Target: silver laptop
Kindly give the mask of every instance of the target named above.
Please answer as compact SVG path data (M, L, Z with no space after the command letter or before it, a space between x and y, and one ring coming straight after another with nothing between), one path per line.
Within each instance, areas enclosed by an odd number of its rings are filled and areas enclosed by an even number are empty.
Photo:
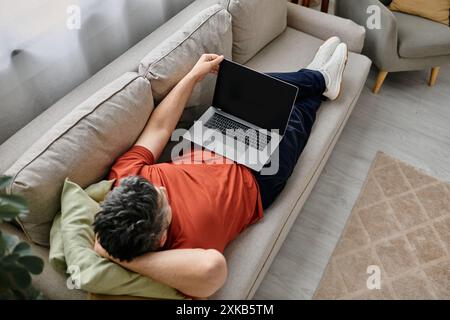
M298 88L288 83L225 59L221 63L217 79L212 106L205 112L183 136L183 138L234 161L244 165L256 171L261 171L264 165L268 162L284 135L298 92Z

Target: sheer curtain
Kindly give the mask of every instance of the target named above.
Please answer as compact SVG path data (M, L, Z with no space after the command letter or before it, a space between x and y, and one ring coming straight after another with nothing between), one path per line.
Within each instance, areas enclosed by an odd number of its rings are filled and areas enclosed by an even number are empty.
M0 0L0 144L55 102L147 35L194 0Z

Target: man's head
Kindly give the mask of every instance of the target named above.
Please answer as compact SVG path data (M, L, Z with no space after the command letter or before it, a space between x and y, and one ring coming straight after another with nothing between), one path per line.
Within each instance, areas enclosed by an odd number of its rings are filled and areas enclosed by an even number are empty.
M109 193L101 204L101 211L96 215L94 223L94 230L102 247L113 257L120 260L128 261L144 253L157 250L163 246L167 237L167 229L171 222L172 215L168 200L167 193L164 187L156 187L144 178L137 176L130 176L120 180L120 184Z

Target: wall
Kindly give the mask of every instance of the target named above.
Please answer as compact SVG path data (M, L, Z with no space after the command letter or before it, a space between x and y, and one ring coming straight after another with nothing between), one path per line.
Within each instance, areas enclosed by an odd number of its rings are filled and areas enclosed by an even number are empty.
M147 35L194 0L13 0L0 0L0 144L55 102ZM76 27L77 12L69 10L73 4L80 9L80 29ZM67 25L68 21L70 26L75 28L71 30Z

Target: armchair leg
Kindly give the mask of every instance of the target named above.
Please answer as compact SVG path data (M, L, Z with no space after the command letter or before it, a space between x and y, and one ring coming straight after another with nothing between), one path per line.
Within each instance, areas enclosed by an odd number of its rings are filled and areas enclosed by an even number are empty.
M328 13L329 4L329 0L322 0L321 5L321 11L327 13Z
M429 82L429 86L434 86L436 83L437 79L440 69L439 65L438 67L434 67L432 68L430 77Z
M376 82L374 86L372 91L374 94L378 94L385 80L388 73L387 71L379 71L379 73L377 77Z

